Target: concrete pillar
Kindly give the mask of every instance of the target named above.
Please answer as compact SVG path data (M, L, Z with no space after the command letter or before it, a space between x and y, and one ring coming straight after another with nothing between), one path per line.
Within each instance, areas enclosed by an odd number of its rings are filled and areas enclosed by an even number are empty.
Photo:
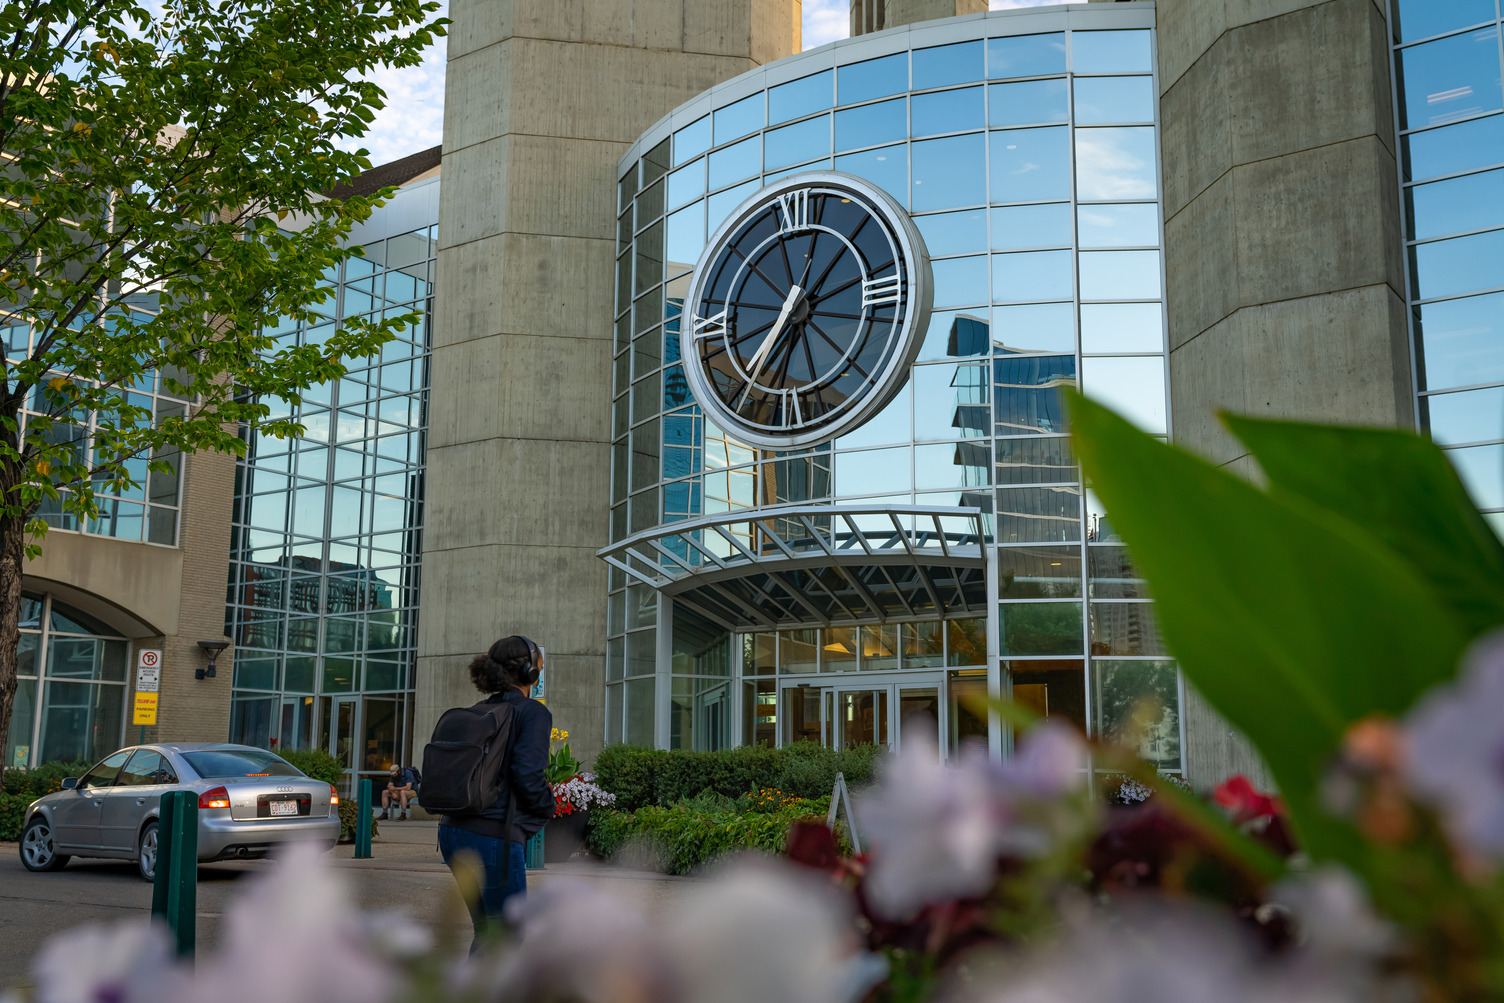
M984 12L988 9L987 0L850 0L850 33L852 37L886 29L924 21Z
M1240 0L1160 0L1157 5L1173 435L1180 444L1248 477L1257 475L1245 449L1216 421L1216 412L1388 426L1412 425L1410 362L1403 304L1402 249L1385 20L1381 0ZM1198 788L1234 772L1262 773L1252 750L1195 697L1187 708L1188 763Z
M791 0L456 0L451 4L433 348L415 733L419 749L442 710L477 699L464 667L499 636L523 632L548 650L548 703L577 754L593 755L603 739L606 567L593 553L607 542L611 369L617 161L639 134L672 108L724 79L799 50L799 5Z

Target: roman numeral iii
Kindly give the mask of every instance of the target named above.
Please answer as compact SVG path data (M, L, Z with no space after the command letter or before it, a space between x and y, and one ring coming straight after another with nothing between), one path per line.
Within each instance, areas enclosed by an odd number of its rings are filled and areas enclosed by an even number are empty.
M879 278L864 278L862 285L862 303L863 307L899 303L902 293L901 277L895 272L893 275Z

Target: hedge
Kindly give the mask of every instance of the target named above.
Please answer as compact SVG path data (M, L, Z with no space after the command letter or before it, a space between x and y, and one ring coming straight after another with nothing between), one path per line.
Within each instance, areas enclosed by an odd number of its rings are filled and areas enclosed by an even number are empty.
M26 809L35 797L0 793L0 841L19 841Z
M746 810L747 798L743 796L736 804L712 805L705 811L708 798L726 800L719 795L706 795L671 807L645 806L631 812L593 811L586 843L591 852L608 860L629 844L646 850L662 870L672 874L688 874L727 853L747 849L782 855L790 826L806 818L824 823L829 797L785 801L775 810ZM844 846L844 827L838 822L837 834Z
M308 776L338 785L345 780L344 764L337 757L322 749L300 749L298 750L280 750L276 754Z
M33 768L7 768L4 773L3 784L0 788L0 793L24 797L29 801L61 789L61 781L67 777L81 777L93 764L87 760L54 761L41 764Z
M814 798L830 795L837 772L843 773L849 787L858 787L871 783L883 748L872 744L838 752L807 741L777 749L749 746L711 752L650 750L628 745L609 746L597 755L594 768L599 786L616 796L618 812L630 813L644 807L664 807L691 799L707 790L731 798L767 788L778 789L793 797Z

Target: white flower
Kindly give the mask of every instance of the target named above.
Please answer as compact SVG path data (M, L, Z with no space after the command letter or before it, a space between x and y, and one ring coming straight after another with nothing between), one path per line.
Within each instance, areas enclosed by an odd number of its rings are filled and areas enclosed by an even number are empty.
M885 961L858 949L850 900L802 870L778 861L751 859L734 864L709 882L694 885L675 910L668 934L669 949L676 967L684 1003L713 1000L717 1003L844 1003L861 999L886 972Z
M607 808L614 806L617 797L594 783L594 774L581 774L563 783L552 785L553 793L556 799L561 798L578 809L585 810L595 806Z
M165 928L142 920L109 926L87 925L49 939L32 964L36 1003L157 1003L185 998L186 972L176 964L169 935Z
M1410 789L1422 799L1431 802L1442 814L1456 839L1479 852L1496 857L1504 855L1504 713L1504 632L1496 632L1476 643L1464 658L1456 683L1430 691L1404 719L1405 750L1400 769Z
M990 763L984 751L967 749L956 766L943 766L934 742L927 734L905 742L903 751L889 762L879 791L863 800L856 814L858 832L872 844L872 860L865 887L873 908L889 918L906 919L926 904L979 895L991 888L999 855L1009 853L1032 855L1047 851L1063 823L1079 810L1060 801L1068 790L1084 790L1080 768L1084 761L1084 744L1068 726L1046 721L1029 731L1010 760L1000 766Z
M1297 922L1302 944L1313 954L1335 958L1364 958L1379 956L1395 943L1397 933L1372 912L1365 889L1359 880L1349 872L1334 865L1327 865L1313 872L1282 881L1272 889L1271 900L1275 905L1287 908Z

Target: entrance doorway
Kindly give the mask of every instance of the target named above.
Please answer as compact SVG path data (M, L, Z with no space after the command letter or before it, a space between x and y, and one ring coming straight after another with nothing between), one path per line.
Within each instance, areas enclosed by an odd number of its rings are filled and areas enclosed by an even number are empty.
M326 698L329 712L322 723L320 746L338 759L346 773L347 780L346 787L350 786L348 780L353 776L356 720L359 700L354 695Z
M943 695L944 679L936 673L832 681L825 685L813 683L786 683L781 694L784 745L806 739L834 749L846 749L865 744L881 744L896 752L901 749L906 736L911 739L922 729L936 745L941 734L946 734L947 707Z

